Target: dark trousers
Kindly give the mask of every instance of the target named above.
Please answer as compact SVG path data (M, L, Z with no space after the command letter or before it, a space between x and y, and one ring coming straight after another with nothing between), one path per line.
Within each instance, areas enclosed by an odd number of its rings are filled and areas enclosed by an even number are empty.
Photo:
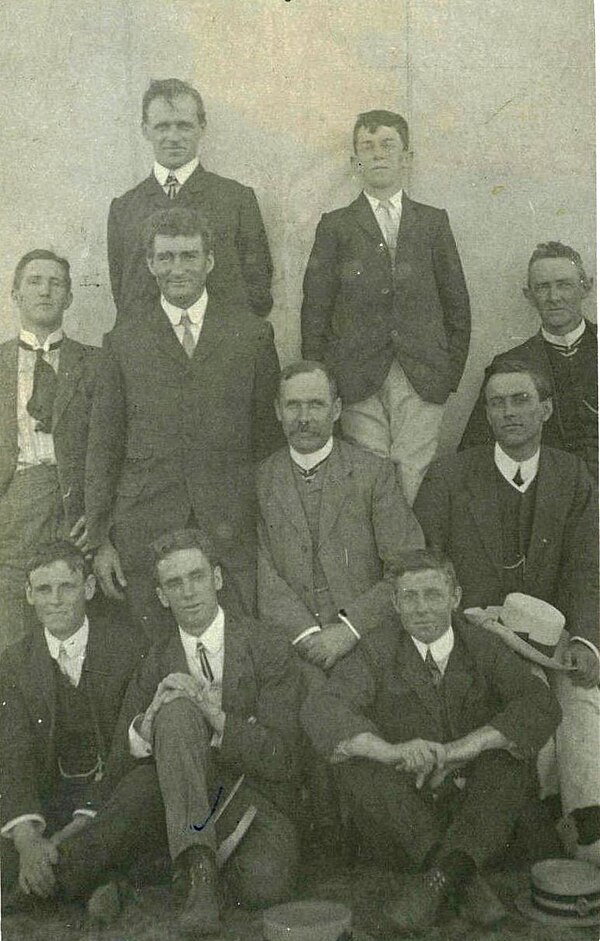
M271 904L287 898L293 881L297 856L296 834L292 822L255 789L245 782L215 827L211 822L211 810L219 788L227 783L227 772L221 773L211 743L212 734L198 708L187 699L180 698L162 707L155 720L153 760L144 760L120 782L109 801L89 827L61 847L60 879L68 896L83 896L114 872L125 872L141 855L169 853L173 861L191 845L206 845L214 849L219 841L231 833L247 806L256 805L258 813L224 869L230 891L242 902L253 905Z
M362 838L370 848L380 849L378 854L415 868L421 867L436 850L442 853L460 851L470 855L478 867L482 867L506 847L521 811L531 798L535 784L531 766L514 758L505 750L486 751L468 765L465 771L467 782L462 791L451 781L445 781L437 796L426 786L420 791L416 789L413 776L396 771L391 767L370 760L351 760L339 766L340 785L348 800L353 820Z

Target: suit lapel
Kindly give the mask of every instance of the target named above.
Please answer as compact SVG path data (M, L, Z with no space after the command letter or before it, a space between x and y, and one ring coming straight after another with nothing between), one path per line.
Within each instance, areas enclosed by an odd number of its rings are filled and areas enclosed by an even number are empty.
M280 509L278 515L283 515L296 530L299 534L302 540L309 544L312 542L306 517L296 485L292 463L287 447L277 453L274 459L275 463L273 474L272 500L280 503Z
M440 719L440 696L434 687L425 665L415 645L408 634L404 631L400 635L397 650L395 671L400 690L404 695L407 687L413 690L421 703L434 719L439 723Z
M397 241L395 263L397 267L399 261L403 260L406 255L408 261L408 248L415 244L419 244L418 239L415 238L415 232L417 220L417 211L414 203L403 191L402 200L402 208Z
M553 538L557 525L561 526L564 518L564 504L560 476L553 453L542 446L540 454L535 497L535 507L525 569L528 587L531 587L531 576L535 577L543 568L543 560L548 546L554 542Z
M493 458L493 448L487 448L478 453L474 451L470 452L472 456L471 465L464 470L467 475L466 485L470 491L471 497L469 508L481 539L494 565L501 570L502 566L501 522L495 478L497 472Z
M164 671L164 677L171 673L188 673L189 671L184 649L180 637L178 628L175 627L174 632L164 650L163 657Z
M13 453L16 461L18 442L17 409L18 351L18 341L16 338L6 343L0 352L0 426L2 437L2 445L8 452Z
M182 347L167 315L159 302L153 307L147 320L136 322L136 330L150 329L152 333L152 345L155 349L157 356L163 355L174 361L181 367L189 366L190 360Z
M336 523L339 514L350 495L348 491L347 480L352 471L350 464L346 461L338 443L334 441L334 446L326 466L323 486L319 524L319 545L322 545Z
M381 244L383 237L382 232L376 219L370 204L364 193L361 193L357 199L351 204L355 217L357 223L367 234Z
M23 678L27 689L27 699L41 716L50 716L50 734L54 727L56 712L56 688L53 664L46 643L43 628L37 624L31 638L31 668Z
M82 374L82 362L85 351L80 345L66 337L61 346L59 359L57 392L53 408L52 431L54 432L74 394Z
M239 708L244 705L240 702L239 688L241 681L248 673L248 654L247 639L239 626L229 616L225 615L223 676L222 681L222 709L226 712L234 708Z
M198 340L191 361L195 365L203 361L218 351L230 348L232 339L226 315L209 296L207 307Z
M445 701L447 706L451 729L461 728L464 723L461 719L465 706L465 701L474 683L474 674L468 669L470 661L459 633L454 629L454 647L450 655L444 676L443 684Z

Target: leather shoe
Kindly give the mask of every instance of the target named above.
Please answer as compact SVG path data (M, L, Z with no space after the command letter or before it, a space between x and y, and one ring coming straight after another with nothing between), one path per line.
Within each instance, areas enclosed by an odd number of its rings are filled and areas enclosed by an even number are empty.
M178 921L178 928L190 938L197 938L219 933L221 927L219 918L217 866L214 851L203 845L195 845L190 847L177 857L174 879L174 888L177 894L185 897Z
M426 872L411 876L405 886L402 898L386 906L385 915L395 930L401 933L408 933L420 931L435 924L437 920L443 905L447 900L451 886L448 878L440 868L434 867Z
M460 892L460 913L472 923L483 928L491 927L507 917L508 912L496 893L478 872L463 886Z

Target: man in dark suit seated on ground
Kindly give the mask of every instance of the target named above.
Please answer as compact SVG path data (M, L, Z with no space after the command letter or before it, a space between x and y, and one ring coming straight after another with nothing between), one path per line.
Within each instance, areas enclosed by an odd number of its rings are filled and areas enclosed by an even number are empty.
M517 358L539 372L546 373L552 383L553 412L543 428L543 440L545 444L573 453L585 462L594 480L598 481L598 419L597 326L583 317L582 304L591 291L593 282L586 274L580 255L572 248L559 242L539 244L529 260L527 287L522 291L542 320L541 330L523 343L496 357L486 371L486 379L502 357ZM460 445L462 449L490 442L493 438L486 418L485 381L466 428Z
M198 160L198 147L206 126L206 114L201 96L192 86L178 79L152 81L144 95L142 106L142 131L154 151L155 161L152 173L140 184L112 201L108 221L108 257L111 285L119 319L138 313L144 316L147 307L158 295L156 285L147 269L142 233L145 220L154 212L170 205L197 211L208 218L215 235L216 263L209 279L209 291L222 297L224 302L266 317L272 306L271 288L272 266L269 248L258 204L253 190L235 181L205 170Z
M87 575L82 552L66 540L42 546L27 566L27 597L39 621L34 632L8 648L0 661L0 771L3 904L9 899L18 879L19 893L41 898L53 893L59 843L89 820L91 802L103 776L115 726L127 684L139 658L131 631L123 631L121 626L86 615L86 603L91 600L95 587L94 575Z
M222 586L222 574L209 540L196 529L167 535L154 544L158 598L173 616L171 636L153 646L126 693L109 763L106 791L115 786L109 801L86 829L62 846L57 877L64 893L71 897L93 893L88 908L98 918L107 919L119 911L118 886L105 882L115 870L123 871L143 853L169 853L173 861L175 885L183 899L179 928L194 937L219 931L217 852L223 855L225 835L241 841L223 872L236 901L256 905L284 900L292 885L297 852L293 817L296 800L295 756L298 731L298 677L286 647L254 621L234 618L220 608L217 595ZM254 815L247 832L236 829L251 808ZM225 798L238 786L233 801L225 808Z
M348 799L353 820L364 839L375 843L399 864L403 859L422 871L408 879L404 897L389 907L388 914L396 929L415 932L435 923L445 902L457 902L471 921L483 928L501 919L507 913L480 871L505 848L521 812L535 790L535 755L554 731L561 713L551 692L501 640L468 624L457 611L461 595L452 564L438 552L418 550L405 556L396 579L394 602L398 617L396 623L367 636L349 656L336 665L327 686L312 691L302 709L303 725L320 751L338 765L341 786Z
M396 481L392 463L358 447L333 437L333 429L342 407L333 375L319 362L298 361L282 371L275 407L289 446L266 458L258 473L259 527L258 597L260 616L274 625L305 660L326 670L355 646L361 635L375 629L391 612L390 567L403 550L424 545L422 533Z
M31 625L25 600L25 565L39 544L70 534L83 547L86 541L83 492L86 446L98 350L70 339L63 332L63 315L72 303L70 267L68 261L45 249L36 249L22 257L15 270L12 295L18 309L21 325L20 335L0 346L0 651L21 637Z
M468 352L470 335L470 304L462 269L446 211L412 201L403 189L410 159L408 126L403 116L381 109L359 115L354 128L352 164L365 189L350 205L322 215L306 270L301 318L303 357L324 362L334 372L344 407L340 420L345 438L393 461L408 503L412 504L426 468L435 455L446 400L460 382Z

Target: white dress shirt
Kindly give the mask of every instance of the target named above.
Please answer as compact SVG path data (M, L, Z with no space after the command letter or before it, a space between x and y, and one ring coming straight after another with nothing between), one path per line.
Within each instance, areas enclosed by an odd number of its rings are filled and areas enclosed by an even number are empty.
M387 199L391 204L390 215L396 229L398 233L401 220L402 210L402 206L403 190L401 189ZM379 208L380 203L387 201L376 197L372 196L367 192L363 191L370 204L379 226L385 239L386 235L385 229L382 224L381 215L381 211Z
M220 690L222 683L224 659L224 630L225 618L223 610L219 606L217 615L201 636L191 635L179 627L179 633L190 675L204 683L206 682L197 654L197 646L199 640L203 643L209 664L213 674L213 687ZM152 745L143 738L137 730L144 714L140 713L134 719L129 728L129 742L131 755L136 758L144 758L152 755ZM219 747L223 737L215 732L211 742L212 747Z
M199 160L196 156L193 160L174 170L165 167L157 162L154 163L153 171L157 180L166 193L168 194L167 180L170 174L176 178L180 188L187 180L195 170L199 164Z
M36 430L36 421L27 410L27 404L31 397L33 390L36 355L35 350L44 349L43 359L58 373L60 349L49 350L50 345L62 340L64 335L61 328L49 335L42 345L35 335L25 330L21 330L19 339L31 346L33 350L25 349L19 346L17 364L17 432L18 454L17 470L32 466L43 464L56 465L56 460L52 434Z
M452 651L454 646L454 634L452 626L449 626L445 633L430 644L425 643L412 635L410 635L413 642L421 658L425 661L429 649L432 657L441 673L444 674Z
M531 458L521 462L516 461L504 452L500 445L496 442L494 452L494 462L499 471L502 475L512 487L522 493L526 491L536 477L539 464L540 452L539 448ZM520 467L523 484L518 486L513 479Z
M586 327L585 319L582 318L580 324L573 330L563 335L555 335L546 330L543 326L541 330L542 335L545 340L557 346L569 347L581 337L585 331Z
M188 314L190 321L190 328L195 344L197 344L202 327L206 311L208 300L208 296L206 288L200 297L194 304L187 308L181 308L174 305L161 296L161 305L170 322L177 337L180 343L183 344L183 340L185 327L181 322L181 318L184 313Z

